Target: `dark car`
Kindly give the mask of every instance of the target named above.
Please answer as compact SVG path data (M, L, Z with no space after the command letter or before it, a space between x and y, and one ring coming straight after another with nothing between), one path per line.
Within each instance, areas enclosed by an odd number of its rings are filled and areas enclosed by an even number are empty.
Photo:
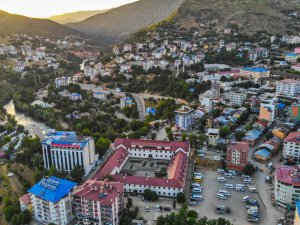
M166 211L171 211L171 208L169 207L163 207L163 210Z

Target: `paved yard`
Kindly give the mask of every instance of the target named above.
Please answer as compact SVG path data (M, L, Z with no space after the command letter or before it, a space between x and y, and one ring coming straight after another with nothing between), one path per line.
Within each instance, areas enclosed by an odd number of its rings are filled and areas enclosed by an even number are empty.
M202 200L198 206L190 206L190 209L197 211L200 217L206 216L210 219L222 217L226 218L235 225L248 225L252 224L247 221L247 217L245 205L241 200L243 196L247 195L252 199L258 200L259 204L260 224L265 225L276 225L276 219L282 217L282 213L274 208L271 203L269 185L264 183L265 174L257 172L253 179L255 183L251 186L257 187L259 193L251 193L247 190L243 192L236 191L235 189L225 189L225 183L231 183L233 184L242 183L242 177L238 176L233 179L228 178L226 182L218 182L217 179L221 175L214 171L208 170L199 170L204 174L203 189L203 194L204 200ZM155 205L160 205L164 207L170 207L172 211L177 212L181 206L177 202L177 209L173 210L172 205L173 199L167 198L161 198L156 202L146 202L142 201L142 196L132 197L134 206L139 206L140 210L139 215L148 221L146 225L155 225L155 222L158 216L170 213L171 212L160 212L156 211ZM231 214L217 214L214 208L218 205L223 205L231 209ZM227 190L230 194L230 197L226 200L218 199L216 196L219 189ZM150 206L150 212L145 212L145 207Z

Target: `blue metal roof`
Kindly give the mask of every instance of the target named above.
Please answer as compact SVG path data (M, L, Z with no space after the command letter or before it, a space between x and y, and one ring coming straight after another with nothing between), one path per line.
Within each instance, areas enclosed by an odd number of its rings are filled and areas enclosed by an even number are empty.
M261 149L263 150L259 150L256 152L254 154L259 156L265 158L269 157L271 154L267 149Z
M57 177L52 176L48 178L44 178L28 190L28 192L45 200L54 203L58 202L71 192L71 191L77 184L77 183L64 179L57 178Z
M298 201L295 203L296 207L296 212L300 218L300 202Z
M266 72L269 70L265 68L250 67L246 67L242 69L252 72Z
M289 53L287 54L286 55L286 56L295 57L296 57L300 54L294 53Z

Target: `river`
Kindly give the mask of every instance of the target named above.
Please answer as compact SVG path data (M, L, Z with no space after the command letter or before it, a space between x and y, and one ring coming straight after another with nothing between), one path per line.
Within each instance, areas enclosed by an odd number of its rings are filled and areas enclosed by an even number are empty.
M27 131L31 134L35 134L41 138L43 138L43 131L51 128L49 127L43 123L35 120L32 118L22 113L16 112L15 107L13 100L10 101L10 102L6 104L3 108L5 108L8 114L14 115L18 124L23 125Z

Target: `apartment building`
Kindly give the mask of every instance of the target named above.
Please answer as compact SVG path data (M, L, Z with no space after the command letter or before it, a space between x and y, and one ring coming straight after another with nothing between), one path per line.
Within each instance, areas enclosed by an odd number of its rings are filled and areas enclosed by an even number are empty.
M177 127L184 130L189 130L193 124L194 116L194 110L188 107L183 105L181 108L175 111L175 121L176 127Z
M45 138L42 142L42 146L44 165L45 169L49 169L53 164L57 170L62 170L70 173L76 165L82 166L86 174L90 171L95 162L96 157L95 152L94 139L91 137L87 137L77 136L75 132L58 131L54 130L49 130L47 133Z
M295 208L296 202L300 200L300 170L299 166L281 166L277 167L275 172L274 187L275 203L277 208L284 211L289 207L291 208Z
M74 217L72 214L72 198L70 194L73 189L77 184L77 183L52 176L48 178L44 178L28 190L30 194L31 201L33 212L33 218L42 224L46 224L53 223L59 225L65 225L69 223Z
M123 196L124 192L124 188L122 183L109 181L108 179L103 180L105 181L88 180L82 185L77 188L73 193L74 197L74 212L78 220L78 224L91 225L118 225L120 221L119 222L119 217L121 212L124 207L124 201Z
M213 129L211 128L207 130L207 135L208 145L215 146L217 145L220 137L219 134L219 129Z
M71 78L69 77L59 77L55 79L55 86L57 89L61 87L64 87L69 85L71 81Z
M244 92L237 92L231 91L233 92L230 92L229 98L232 105L235 106L242 106L247 98L247 94Z
M237 170L240 171L247 165L248 161L248 155L249 147L248 143L242 142L232 142L227 146L226 165L227 169Z
M299 161L300 157L300 132L292 132L284 139L283 156L284 160L287 161Z
M300 92L300 81L298 80L288 79L284 79L286 80L276 81L276 93L288 96L294 96L299 94Z

